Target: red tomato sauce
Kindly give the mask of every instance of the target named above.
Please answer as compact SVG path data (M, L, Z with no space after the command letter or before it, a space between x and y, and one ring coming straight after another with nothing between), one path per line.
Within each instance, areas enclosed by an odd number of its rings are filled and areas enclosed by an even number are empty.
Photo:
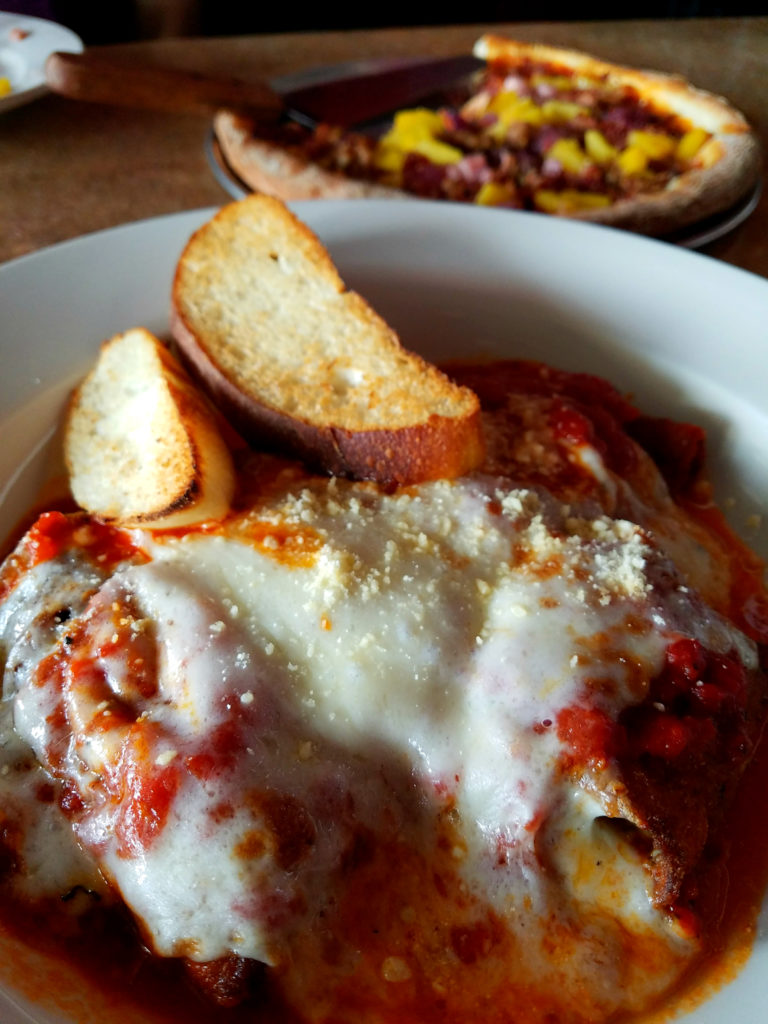
M768 879L768 816L754 813L768 788L768 743L758 744L757 713L749 704L743 668L733 657L708 653L685 637L670 644L664 667L642 700L615 724L598 711L572 705L539 729L554 729L567 748L562 769L577 772L583 766L599 769L612 758L656 766L659 773L687 758L694 770L713 757L717 765L743 760L758 748L679 905L669 908L691 931L702 926L706 950L673 997L686 1010L736 973L754 937L755 921ZM129 916L119 909L97 907L79 924L58 907L38 912L6 898L0 906L0 955L0 969L11 986L88 1024L190 1024L296 1024L298 1018L284 1005L272 972L258 968L246 978L248 996L241 1006L221 1008L202 997L180 961L151 957ZM414 976L381 989L381 1020L387 1024L442 1024L474 1021L557 1024L558 996L519 986L495 1003L509 980L502 976L489 989L487 975L475 968L491 953L504 952L505 929L490 913L460 922L441 916L441 895L448 897L457 879L448 867L430 873L406 850L375 850L360 836L352 888L339 911L346 935L365 961L378 964L406 932L417 947L429 951L430 928L443 929L460 968L446 973L443 997ZM511 389L552 398L550 427L565 445L594 444L614 472L631 475L637 460L633 437L654 457L671 489L689 513L719 540L731 563L731 607L733 620L759 643L768 643L768 602L761 581L762 564L732 534L721 515L702 496L703 433L694 427L644 417L612 387L595 377L552 370L533 363L464 368L454 375L476 390L487 407L503 402ZM175 765L135 783L129 772L124 780L128 798L122 822L126 850L153 842L175 791ZM287 865L301 858L311 825L287 798L256 794L286 842L280 854ZM38 522L27 545L30 566L54 556L76 528L55 511ZM91 558L111 564L141 555L123 532L97 526L84 542ZM313 537L277 536L267 525L254 531L253 544L276 546L277 556L296 564L313 552ZM210 754L187 760L184 767L202 778L219 769L232 737L216 736ZM388 884L395 863L399 875L398 890L417 911L413 922L393 921ZM370 1011L375 990L357 987L353 975L342 993L345 1012ZM75 1011L67 990L84 993L90 1016ZM322 989L322 977L308 978L308 987ZM212 810L224 819L232 810L224 806ZM13 586L16 580L3 578L0 586Z

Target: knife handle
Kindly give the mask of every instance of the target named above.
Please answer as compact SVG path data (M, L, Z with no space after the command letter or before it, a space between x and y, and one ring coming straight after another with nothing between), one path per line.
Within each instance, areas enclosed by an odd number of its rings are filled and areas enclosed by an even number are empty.
M248 81L222 76L211 76L189 71L120 61L86 52L82 53L53 52L47 59L45 69L47 84L53 92L70 98L106 104L169 112L210 114L221 107L237 108L263 118L276 119L285 111L282 99L265 81Z

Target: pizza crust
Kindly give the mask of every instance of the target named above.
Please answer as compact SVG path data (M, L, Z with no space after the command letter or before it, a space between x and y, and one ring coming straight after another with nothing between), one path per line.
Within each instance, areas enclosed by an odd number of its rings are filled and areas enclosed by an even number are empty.
M400 190L353 178L326 169L311 161L299 150L281 146L268 139L259 137L259 122L234 110L221 110L214 116L214 133L227 166L248 187L286 201L322 198L393 198L397 199L416 198Z
M527 44L488 34L480 38L474 48L474 55L489 61L522 60L557 63L591 77L606 77L608 82L631 86L653 106L679 115L712 134L714 141L707 144L719 149L719 156L710 166L698 167L674 178L665 190L623 200L610 207L572 213L571 217L615 226L650 235L662 235L690 225L730 208L758 184L762 167L760 147L746 118L724 98L695 87L680 76L610 64L581 52L539 44Z
M641 70L609 63L582 52L540 44L525 43L486 34L478 40L473 49L474 55L489 62L529 60L535 62L559 64L570 70L591 77L605 77L608 83L632 86L650 103L689 119L710 133L750 132L750 128L743 114L732 106L726 99L695 87L681 76L645 69Z
M695 87L679 76L613 65L583 53L541 44L524 43L486 34L474 46L475 55L489 61L531 61L559 64L570 70L634 88L653 106L680 116L710 133L707 165L695 167L674 178L664 190L620 200L608 207L575 211L556 215L617 227L652 236L664 236L730 209L758 185L762 167L760 148L755 135L744 116L725 99ZM231 110L221 110L214 119L214 131L226 164L247 187L287 200L314 198L385 198L408 199L419 198L402 190L346 176L312 162L299 148L284 147L265 137L257 121Z
M675 178L663 192L638 196L620 202L611 207L590 211L588 216L574 215L593 222L616 226L639 233L659 237L692 225L731 208L754 188L758 180L761 166L758 148L752 137L742 135L722 139L723 155L712 167L693 170Z

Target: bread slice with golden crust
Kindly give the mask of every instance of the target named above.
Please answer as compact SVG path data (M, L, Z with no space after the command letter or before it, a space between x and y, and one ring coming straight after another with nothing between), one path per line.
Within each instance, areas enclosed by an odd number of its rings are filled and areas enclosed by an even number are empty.
M103 343L96 365L76 389L69 404L64 431L64 451L73 497L83 508L107 522L119 525L164 528L187 526L225 515L234 492L235 476L231 455L216 425L216 415L173 356L159 340L143 328L134 328Z
M258 194L224 207L190 239L178 263L172 293L172 332L186 362L217 405L247 439L299 457L324 471L389 484L407 484L435 478L458 476L478 466L483 456L479 403L472 391L458 386L435 367L402 346L394 332L360 295L346 288L321 241L276 198Z

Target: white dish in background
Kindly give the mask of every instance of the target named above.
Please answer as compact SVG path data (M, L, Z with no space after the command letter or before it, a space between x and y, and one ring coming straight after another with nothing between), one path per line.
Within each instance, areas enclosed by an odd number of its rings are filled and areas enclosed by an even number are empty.
M60 24L42 19L0 11L0 78L8 78L13 91L0 98L0 113L29 102L47 92L45 73L45 63L48 56L54 51L79 52L83 50L82 40L70 29ZM20 39L14 39L12 33L17 29L25 35Z
M348 285L361 292L399 331L405 344L438 361L458 356L520 356L605 376L651 413L700 422L710 433L710 461L718 496L736 529L764 557L768 556L768 522L761 527L755 518L768 504L768 373L766 366L768 282L701 255L620 231L529 214L416 201L405 204L347 200L298 203L292 207L324 240ZM205 210L146 221L78 239L0 267L0 307L3 311L0 388L0 531L6 534L33 500L57 457L54 430L69 387L91 362L101 339L137 324L167 334L169 292L175 263L186 239L213 211ZM691 1013L676 1019L682 1024L720 1024L724 1020L763 1020L768 992L768 912L764 909L753 955L737 979ZM77 1024L114 1024L83 1012L68 1018L34 1007L24 1011L0 991L0 1016L5 1024L45 1024L77 1020Z

